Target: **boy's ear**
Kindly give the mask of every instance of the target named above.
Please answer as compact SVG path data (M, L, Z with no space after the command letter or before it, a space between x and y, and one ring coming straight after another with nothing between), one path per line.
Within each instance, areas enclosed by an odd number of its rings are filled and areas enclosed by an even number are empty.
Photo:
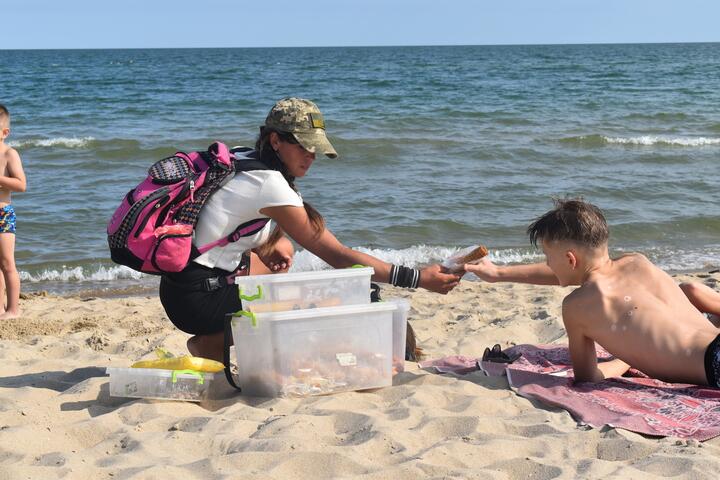
M565 254L568 265L573 269L577 268L578 263L578 259L574 251L571 250L567 250Z

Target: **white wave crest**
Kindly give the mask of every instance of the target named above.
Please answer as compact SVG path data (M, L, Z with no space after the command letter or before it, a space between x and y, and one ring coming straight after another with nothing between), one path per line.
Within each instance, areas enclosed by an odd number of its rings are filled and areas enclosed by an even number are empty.
M373 249L361 247L355 249L361 252L366 253L387 262L415 268L420 265L441 262L445 259L452 256L467 246L459 247L444 247L419 245L400 250L388 249ZM542 254L531 249L507 248L509 249L490 250L488 257L491 261L501 264L538 262L545 258ZM311 253L305 250L300 250L295 256L291 272L312 271L328 269L329 265Z
M653 136L625 137L610 137L604 136L603 138L607 143L612 144L641 145L645 146L658 145L687 146L692 147L714 145L720 145L720 138L696 137L675 137Z
M119 279L140 279L146 275L123 266L110 266L112 267L99 266L96 270L90 271L80 267L63 268L60 270L47 270L34 274L23 271L19 272L21 281L30 283L47 282L80 282L84 281L99 282L108 282Z
M8 145L14 148L48 147L55 147L59 146L69 148L83 148L96 139L92 137L75 138L73 137L68 138L66 137L56 137L58 138L42 139L31 139L20 141L14 141L8 142Z

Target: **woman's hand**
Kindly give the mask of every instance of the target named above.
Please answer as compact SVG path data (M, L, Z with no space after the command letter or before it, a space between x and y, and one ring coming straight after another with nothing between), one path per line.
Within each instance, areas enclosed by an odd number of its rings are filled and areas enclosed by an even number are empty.
M420 281L419 286L428 290L438 293L446 294L456 286L458 285L463 272L451 273L444 267L438 264L434 264L422 269L420 273Z
M494 282L498 280L498 267L494 264L486 257L476 262L470 263L464 265L464 270L474 274L482 280L488 282Z
M261 261L269 269L271 273L286 273L291 266L294 253L294 249L292 243L285 237L281 237L273 246L265 246L257 249L256 253Z

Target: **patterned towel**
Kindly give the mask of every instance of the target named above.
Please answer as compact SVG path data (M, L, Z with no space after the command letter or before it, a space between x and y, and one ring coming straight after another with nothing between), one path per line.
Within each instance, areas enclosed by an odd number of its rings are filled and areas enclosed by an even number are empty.
M521 353L521 357L512 364L501 364L481 361L477 358L454 356L419 363L420 367L442 373L466 373L479 368L489 375L506 374L511 388L521 395L566 409L579 421L597 428L606 425L649 435L688 438L703 441L720 435L720 390L702 386L666 383L649 377L632 368L626 377L608 379L598 383L573 383L572 372L568 348L560 345L519 345L505 350L509 354ZM597 352L600 359L611 359L610 355L598 345Z

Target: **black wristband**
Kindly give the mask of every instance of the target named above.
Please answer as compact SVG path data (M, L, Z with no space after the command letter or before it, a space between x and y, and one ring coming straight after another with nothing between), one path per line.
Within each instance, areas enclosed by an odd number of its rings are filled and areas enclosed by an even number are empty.
M420 270L414 269L408 267L392 265L391 267L389 281L392 285L407 288L418 288L420 277Z

